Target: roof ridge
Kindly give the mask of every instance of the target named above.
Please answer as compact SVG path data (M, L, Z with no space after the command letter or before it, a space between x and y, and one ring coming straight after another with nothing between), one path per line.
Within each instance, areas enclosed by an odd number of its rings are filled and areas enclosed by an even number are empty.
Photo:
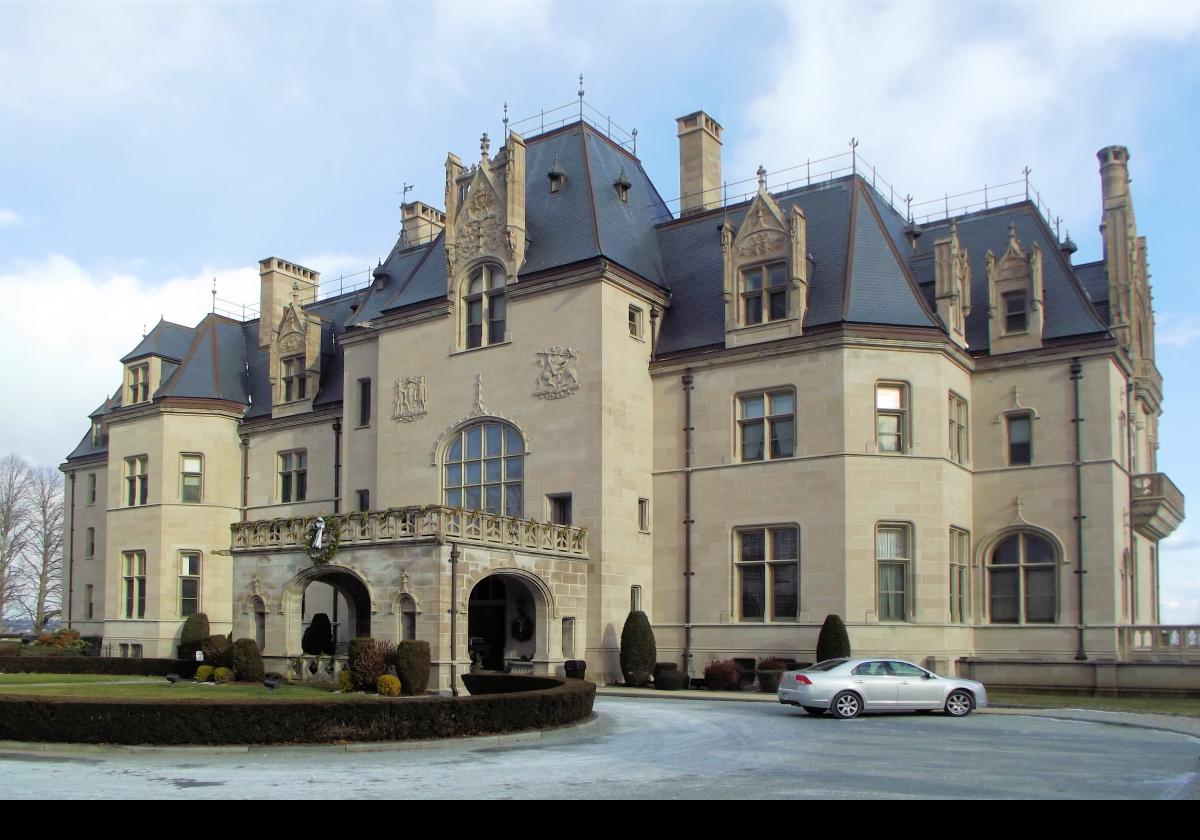
M598 255L603 255L605 252L601 242L600 229L597 213L597 203L591 175L590 154L587 138L587 125L583 124L584 130L580 132L580 139L587 194L591 211L591 225Z
M857 185L852 182L848 220L847 251L843 282L842 321L850 321L850 316L854 255L856 244L856 235L858 200L858 192Z

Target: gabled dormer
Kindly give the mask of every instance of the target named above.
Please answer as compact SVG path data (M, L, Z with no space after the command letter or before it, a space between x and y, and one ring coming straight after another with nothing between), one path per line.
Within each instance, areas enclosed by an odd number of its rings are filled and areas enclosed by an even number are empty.
M967 348L966 329L966 320L971 310L971 272L968 251L960 245L957 224L953 222L949 236L936 240L934 246L935 290L937 313L950 336L960 347Z
M272 388L272 413L279 416L310 410L320 380L321 360L321 318L306 311L305 305L315 301L319 280L319 273L274 257L260 262L261 295L262 305L260 316L260 346L268 351L270 376Z
M193 329L166 321L161 319L132 352L122 358L123 378L120 405L126 407L151 402L162 384L168 380L186 354L194 335Z
M801 334L807 302L806 218L798 206L793 206L789 214L784 211L766 189L766 171L760 166L758 190L739 229L727 220L720 227L724 272L726 346L737 346Z
M986 260L989 298L989 353L995 355L1041 348L1044 322L1042 256L1040 246L1035 241L1028 254L1019 241L1014 223L1010 228L1008 246L1002 257L998 258L989 250Z

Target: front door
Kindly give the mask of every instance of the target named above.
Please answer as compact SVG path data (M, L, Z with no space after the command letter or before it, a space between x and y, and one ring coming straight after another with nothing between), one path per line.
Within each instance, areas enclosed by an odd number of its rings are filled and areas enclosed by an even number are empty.
M491 576L480 582L471 593L468 606L468 653L473 663L478 663L484 670L503 671L506 640L506 607L505 586L499 576Z

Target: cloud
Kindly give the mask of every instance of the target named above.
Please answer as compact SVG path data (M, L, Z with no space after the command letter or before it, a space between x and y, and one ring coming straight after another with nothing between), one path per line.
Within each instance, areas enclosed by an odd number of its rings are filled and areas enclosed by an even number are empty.
M20 224L24 219L14 211L3 208L0 208L0 227L15 225Z
M1155 334L1156 344L1160 347L1164 346L1179 350L1185 349L1195 343L1200 336L1200 316L1190 315L1182 315L1170 312L1164 312L1156 316Z

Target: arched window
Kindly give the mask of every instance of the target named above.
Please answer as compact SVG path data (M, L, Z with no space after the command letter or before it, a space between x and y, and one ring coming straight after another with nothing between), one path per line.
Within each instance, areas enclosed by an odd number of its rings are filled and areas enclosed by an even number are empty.
M444 499L447 506L519 517L523 515L523 467L524 441L517 430L505 424L485 421L468 426L457 433L446 448L444 460Z
M417 638L417 612L416 603L410 595L404 593L399 600L400 620L400 636L402 640L413 640Z
M469 277L464 300L464 307L466 323L465 344L466 348L474 348L504 342L506 331L506 318L505 273L498 265L484 264L474 268Z
M1002 540L992 551L988 561L988 574L990 598L990 621L995 624L1034 623L1052 623L1056 620L1057 600L1057 553L1050 541L1034 533L1018 532Z

